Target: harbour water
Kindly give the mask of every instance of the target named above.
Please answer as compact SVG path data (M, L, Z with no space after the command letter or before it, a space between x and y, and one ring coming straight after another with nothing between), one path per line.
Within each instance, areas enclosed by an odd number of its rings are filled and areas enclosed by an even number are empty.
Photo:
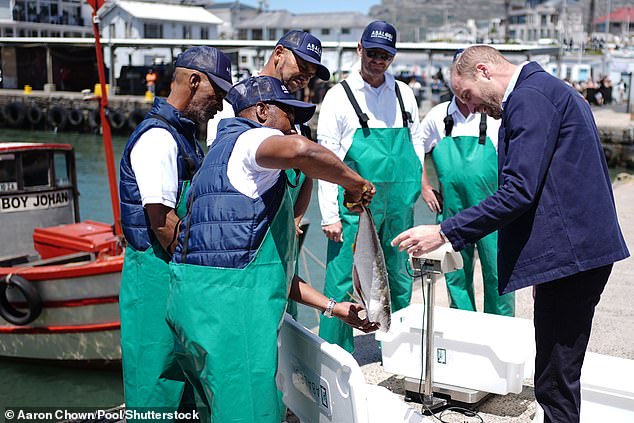
M123 400L122 380L120 370L101 370L65 368L0 360L0 372L2 376L0 386L0 408L25 406L58 408L67 407L107 408L121 404ZM51 142L72 144L75 149L80 199L81 220L89 219L109 223L113 221L106 173L103 143L101 135L10 130L3 128L0 137L1 141L26 142ZM304 245L305 249L299 260L299 274L318 289L322 290L325 273L323 267L326 257L326 240L319 227L320 217L315 190L306 218L311 224ZM317 314L314 310L300 306L298 320L309 328L317 325ZM416 205L415 224L433 223L434 217L420 200ZM114 137L113 142L115 162L117 167L126 141L126 137ZM612 177L624 169L611 169Z

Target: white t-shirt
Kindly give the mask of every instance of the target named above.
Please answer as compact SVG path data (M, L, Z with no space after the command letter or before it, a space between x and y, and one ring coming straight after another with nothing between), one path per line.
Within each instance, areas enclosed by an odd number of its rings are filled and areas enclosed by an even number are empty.
M481 113L469 114L466 118L458 108L453 98L450 102L443 102L433 107L425 116L421 123L421 130L424 141L425 152L428 153L445 137L445 127L444 120L448 112L452 116L454 123L450 136L470 136L479 137L480 131L479 127L481 119ZM496 150L498 146L498 131L501 124L501 120L497 120L487 116L487 135L491 140Z
M273 186L277 181L281 170L262 167L256 161L256 154L259 147L268 137L284 134L280 131L273 128L263 128L256 128L246 131L238 137L228 162L227 175L232 185L241 193L251 198L257 198Z
M337 84L327 92L321 106L317 131L317 138L319 143L330 150L343 160L352 144L354 134L360 126L359 120L341 84ZM403 126L402 115L394 88L395 78L386 72L385 81L381 86L374 88L362 79L358 68L346 80L362 111L368 115L369 119L368 124L369 128L397 128ZM419 119L418 103L410 87L406 84L399 81L399 87L405 108L411 115L413 122L410 129L414 149L420 161L424 163L424 148ZM327 225L335 223L340 220L337 201L338 191L337 185L326 181L319 180L319 202L322 218L321 225Z
M147 204L162 204L171 208L176 208L178 188L178 176L177 163L178 149L177 142L168 130L161 128L152 128L141 135L133 147L130 154L131 166L136 178L143 206Z
M208 121L207 126L207 131L206 140L207 146L211 146L217 135L218 126L221 119L230 118L235 117L234 111L232 105L225 100L223 100L223 110L216 113L213 118Z

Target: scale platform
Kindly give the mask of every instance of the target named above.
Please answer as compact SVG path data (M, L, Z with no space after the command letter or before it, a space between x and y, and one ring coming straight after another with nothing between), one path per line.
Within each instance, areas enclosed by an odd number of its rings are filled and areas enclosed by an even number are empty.
M490 393L467 388L454 386L440 383L433 383L433 392L441 397L448 398L451 403L457 403L463 405L471 406L479 404L490 395ZM407 401L420 402L422 393L420 394L424 381L415 378L405 377L404 380L404 388L406 393L405 397Z

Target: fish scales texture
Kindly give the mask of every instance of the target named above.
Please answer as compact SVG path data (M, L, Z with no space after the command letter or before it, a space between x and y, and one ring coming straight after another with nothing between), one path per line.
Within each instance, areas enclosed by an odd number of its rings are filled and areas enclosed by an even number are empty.
M353 284L355 295L359 298L362 305L366 308L369 321L380 324L380 330L388 332L391 321L391 306L388 273L386 268L384 256L371 214L368 208L364 207L364 211L360 214L357 234L355 240L353 258Z

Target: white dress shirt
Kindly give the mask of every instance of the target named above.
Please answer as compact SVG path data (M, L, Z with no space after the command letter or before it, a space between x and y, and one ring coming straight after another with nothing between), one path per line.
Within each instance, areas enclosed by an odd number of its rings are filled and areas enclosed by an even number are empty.
M360 126L359 120L341 84L337 84L327 92L321 106L318 123L317 136L319 143L333 152L343 161L352 143L354 134ZM403 126L402 113L394 90L395 80L391 74L385 73L385 82L376 89L362 79L359 68L346 79L362 111L369 116L368 128L398 128ZM413 146L422 165L424 161L424 147L422 135L420 128L418 104L410 87L406 84L398 81L405 109L411 115L413 122L410 127ZM337 185L319 179L319 202L322 218L321 226L335 223L340 220L337 201L338 191Z
M451 134L451 136L470 136L479 137L480 131L479 127L481 118L481 113L470 114L465 117L459 109L454 98L449 102L444 102L435 106L426 114L421 123L421 130L424 142L425 153L429 153L445 136L445 127L444 120L448 113L452 116L454 123ZM487 135L491 140L496 150L498 145L498 131L502 120L497 120L487 116Z

